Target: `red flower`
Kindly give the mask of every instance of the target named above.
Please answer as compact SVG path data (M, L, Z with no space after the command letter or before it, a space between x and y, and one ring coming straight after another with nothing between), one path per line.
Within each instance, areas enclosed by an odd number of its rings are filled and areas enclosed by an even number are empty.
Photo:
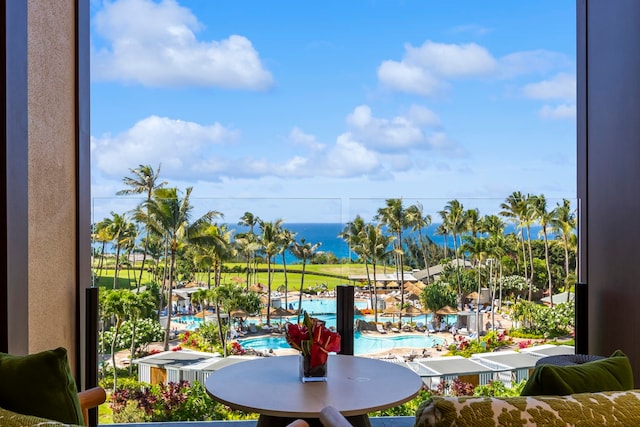
M288 323L286 329L286 340L291 347L310 357L310 366L313 367L326 363L329 352L340 352L340 347L341 337L337 332L333 332L326 327L324 322L318 319L309 317L308 313L304 312L304 319L302 324L294 324Z

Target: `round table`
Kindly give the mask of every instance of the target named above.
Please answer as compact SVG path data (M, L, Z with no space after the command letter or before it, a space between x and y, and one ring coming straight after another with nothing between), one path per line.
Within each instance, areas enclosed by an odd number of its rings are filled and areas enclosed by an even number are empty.
M418 394L423 384L421 377L407 367L375 359L344 355L329 355L327 382L302 383L298 376L299 356L279 356L255 359L225 367L212 373L205 382L206 389L212 398L235 409L261 414L258 425L286 425L293 418L305 418L313 421L318 419L321 410L327 406L333 406L355 425L369 425L368 413L396 406L410 400Z

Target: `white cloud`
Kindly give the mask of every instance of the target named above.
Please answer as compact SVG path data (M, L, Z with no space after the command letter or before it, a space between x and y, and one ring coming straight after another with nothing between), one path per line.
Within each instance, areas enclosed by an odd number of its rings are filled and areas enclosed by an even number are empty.
M305 146L312 150L321 150L325 145L318 143L314 135L307 134L297 127L294 127L290 132L287 139L297 145Z
M528 97L534 99L560 99L574 101L576 97L576 77L564 73L560 73L549 79L536 83L532 83L524 86L523 93Z
M171 180L193 180L205 182L218 182L222 180L252 179L269 177L290 178L349 178L366 176L378 180L392 179L394 173L415 169L426 151L435 151L431 158L439 156L458 157L466 152L440 129L440 118L425 106L411 105L405 114L389 118L374 117L368 105L360 105L347 118L347 129L330 144L322 144L312 135L295 126L286 137L291 143L290 148L284 155L276 150L257 158L253 145L240 141L240 131L229 129L218 123L209 126L163 117L151 116L136 123L129 129L117 135L92 138L92 161L97 171L105 177L120 178L127 175L130 167L139 164L162 165L163 176ZM233 151L226 146L233 143Z
M92 160L97 168L106 175L120 177L125 176L132 165L145 164L155 165L162 164L163 174L169 177L197 176L198 171L194 167L200 160L204 154L210 152L213 146L231 142L237 139L240 134L236 131L227 129L218 122L206 127L196 123L155 116L151 116L138 122L130 129L114 137L106 136L99 138L92 138Z
M92 51L92 77L97 80L114 80L137 83L149 86L167 86L171 87L200 86L255 90L264 90L273 85L273 78L263 65L250 40L240 35L232 35L220 41L198 41L195 34L202 26L188 8L181 7L175 0L163 0L158 3L148 0L121 0L104 3L104 8L95 15L94 26L97 33L108 42L108 47Z
M458 45L452 44L435 43L427 40L421 47L417 48L407 44L405 47L406 52L403 61L411 64L415 64L431 71L438 76L449 78L486 75L494 71L497 63L487 49L475 43L463 44Z
M441 122L439 117L436 113L429 109L425 107L417 105L411 105L408 114L408 118L413 122L420 125L431 127L436 127L440 126Z
M546 119L572 119L572 120L576 118L576 104L562 104L561 105L553 106L546 105L542 107L538 114L541 118Z
M452 78L485 75L493 71L496 65L496 61L485 48L473 43L460 45L435 43L427 40L422 46L417 48L405 43L405 53L401 61L388 60L383 62L378 69L378 78L381 83L395 90L427 96L435 94L439 90L446 86L446 78Z
M425 96L433 95L443 87L443 83L427 70L421 67L403 62L389 61L384 61L378 69L378 78L382 83L390 88L401 92L412 93Z
M382 62L378 69L378 78L381 84L393 90L425 96L434 96L448 87L451 79L463 79L484 78L503 79L526 75L547 73L552 70L568 66L570 62L565 55L545 50L540 50L517 52L496 58L484 47L475 43L461 44L449 44L426 41L419 48L405 43L403 56L400 61L388 60Z
M347 116L347 123L351 134L368 148L383 153L404 153L408 151L437 149L445 153L457 148L455 143L447 139L444 133L434 133L432 129L440 126L440 119L434 112L424 107L415 105L411 106L406 116L399 115L390 119L374 117L369 106L362 105L355 108L352 113Z
M341 177L364 175L377 173L381 166L378 156L373 152L369 150L362 144L352 139L352 135L347 133L338 137L336 143L328 153L325 159L326 171L328 176Z

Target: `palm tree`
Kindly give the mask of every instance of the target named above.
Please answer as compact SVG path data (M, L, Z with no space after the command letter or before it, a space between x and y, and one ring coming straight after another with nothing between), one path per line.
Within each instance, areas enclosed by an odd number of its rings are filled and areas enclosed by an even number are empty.
M530 195L525 196L518 191L514 191L501 205L501 210L500 215L504 216L517 224L518 228L526 230L527 233L526 242L528 242L528 253L529 263L527 268L527 257L525 245L525 238L524 233L521 233L523 257L523 262L526 278L528 267L531 273L529 277L529 291L528 300L531 302L532 298L534 275L534 271L530 228L532 221L532 212L530 208Z
M247 211L243 215L237 225L249 226L249 232L244 234L250 243L255 243L246 247L250 252L249 257L247 261L247 266L252 265L253 269L252 275L247 274L247 290L250 285L250 277L256 274L256 261L255 254L258 249L259 251L259 246L257 243L257 239L254 230L256 225L260 223L260 218L256 216L252 213Z
M350 251L357 253L358 248L361 243L363 236L363 231L365 227L365 222L363 218L359 215L352 221L347 223L342 231L337 236L345 240L349 247Z
M321 246L320 242L313 244L306 242L304 238L299 242L294 240L290 249L291 253L298 259L302 261L302 269L299 293L299 297L297 315L297 323L299 323L302 310L302 298L306 265L308 260L312 259L317 249Z
M177 188L159 188L154 191L152 199L144 203L149 213L149 225L158 233L164 235L168 244L170 260L168 279L169 281L167 302L168 306L167 315L167 322L165 331L164 346L166 352L169 347L169 340L172 310L171 311L173 279L176 255L180 245L189 234L214 218L220 216L219 212L209 211L192 223L189 222L192 206L189 199L192 191L192 187L188 187L183 198L179 196Z
M381 224L367 224L364 231L365 238L363 244L369 257L369 260L372 265L373 275L373 285L370 284L370 290L373 289L373 293L371 297L371 302L374 312L374 321L378 323L378 314L377 309L378 305L377 300L377 285L376 268L378 261L386 259L390 252L388 248L395 237L383 234ZM367 270L367 277L368 275L368 268Z
M123 178L123 183L130 188L118 191L116 195L146 194L146 202L151 201L154 189L164 187L167 183L166 181L158 182L160 170L160 164L155 172L151 166L147 165L139 165L138 168L130 169L132 176ZM146 234L148 237L149 229L146 219L149 213L148 211L144 212L137 210L133 217L145 225ZM137 283L141 284L147 253L147 241L145 240L143 251L143 257L140 270L140 277Z
M230 326L230 322L225 329L223 326L222 319L220 313L222 311L226 312L229 323L231 319L231 311L238 308L238 301L240 300L242 293L242 288L231 284L224 284L216 287L208 291L210 298L215 302L216 308L216 313L218 325L219 337L223 350L224 357L227 356L226 334Z
M465 212L463 206L459 201L454 199L454 200L449 201L442 211L439 212L443 220L442 226L446 229L448 233L452 235L454 247L454 254L456 261L456 273L458 288L458 296L459 300L458 303L461 308L462 304L462 290L460 278L459 265L458 248L457 244L458 238L464 230Z
M502 258L506 251L508 244L508 240L504 233L505 225L501 219L496 215L486 215L482 221L482 231L488 233L487 244L487 248L488 256L492 259L498 260L498 267L495 272L496 276L494 277L490 274L491 295L492 307L491 313L492 319L492 325L495 325L495 310L493 304L496 291L495 282L502 283ZM500 292L499 307L501 307L502 300ZM500 273L500 277L496 280L498 273L498 269ZM491 267L494 267L492 262Z
M206 221L203 221L199 228L193 230L189 237L189 242L195 244L196 252L194 259L198 264L206 267L208 272L207 282L210 289L211 283L210 273L213 271L214 277L214 287L220 286L222 267L223 262L232 258L235 254L235 248L231 241L232 237L233 231L228 229L226 225L213 224ZM222 214L216 212L218 216L222 217Z
M396 263L396 273L400 280L401 306L404 307L404 277L403 258L404 252L402 244L402 235L404 230L409 224L406 211L403 206L401 198L396 199L387 199L385 208L379 208L377 212L376 219L380 221L387 226L390 232L395 233L396 238L394 256ZM399 317L399 324L401 327L402 321L402 315L400 312Z
M122 289L113 289L107 293L102 301L104 304L104 311L106 315L115 318L114 332L111 344L111 353L114 376L114 383L113 390L116 390L117 386L117 372L115 360L116 345L121 326L128 316L129 310L131 306L132 299L136 296L128 290Z
M251 276L252 278L251 267L256 251L260 250L260 245L255 234L251 233L239 233L235 239L235 244L238 252L242 254L246 261L246 290L249 291L250 281Z
M114 241L116 246L114 279L113 284L113 289L118 288L118 276L120 259L120 252L123 246L127 244L136 231L134 225L128 221L125 214L118 214L111 211L111 217L104 220L108 235L112 236L112 240Z
M271 289L272 283L272 276L271 267L272 257L279 252L278 230L284 220L280 219L274 222L266 222L261 220L259 224L261 231L261 245L267 259L267 271L268 293L267 316L267 325L270 326Z
M480 336L479 332L481 327L480 322L481 321L479 308L480 302L480 297L482 289L481 284L481 269L488 257L488 250L487 239L483 237L476 237L472 235L467 235L463 237L464 242L461 246L461 250L469 253L473 257L475 266L477 273L477 293L476 326L478 334L477 335L478 341L480 340Z
M432 218L430 214L424 215L423 205L419 202L414 205L409 206L407 209L407 218L408 224L412 227L412 231L418 231L421 249L422 251L423 259L427 274L426 278L427 286L430 282L429 264L427 250L427 245L423 236L423 229L429 227L432 222Z
M569 265L569 255L570 237L574 234L577 225L576 221L576 217L569 200L563 199L562 205L558 202L552 213L551 228L552 232L556 233L563 243L565 254L565 277L567 280L570 276Z
M142 293L131 294L131 297L126 300L126 308L128 312L131 325L131 337L130 360L134 360L136 347L136 328L138 320L149 316L154 308L155 305L152 294L148 290ZM132 375L133 364L129 364L129 374Z
M447 233L448 233L447 229L445 225L445 218L441 215L443 215L443 211L440 211L439 213L443 219L443 222L436 228L435 233L437 235L441 235L443 236L444 254L444 258L446 259L448 254L447 252L448 248L447 239Z
M103 267L105 250L107 242L113 241L114 238L110 231L109 227L110 221L109 219L104 219L106 220L101 221L94 225L93 229L92 238L95 242L100 242L101 246L100 253L100 259L98 264L98 268L97 275L100 275Z
M553 212L547 210L547 203L544 195L532 197L532 210L541 227L540 233L543 235L544 243L546 268L548 277L548 287L550 302L550 306L553 307L553 290L549 254L548 229L553 219Z
M204 325L206 316L204 315L206 311L207 289L200 289L190 294L190 300L195 308L196 305L200 307L203 314L203 323Z
M288 279L287 275L286 254L295 240L296 233L294 233L290 230L282 227L280 227L277 237L279 245L279 250L282 257L284 278L285 296L285 307L288 307Z

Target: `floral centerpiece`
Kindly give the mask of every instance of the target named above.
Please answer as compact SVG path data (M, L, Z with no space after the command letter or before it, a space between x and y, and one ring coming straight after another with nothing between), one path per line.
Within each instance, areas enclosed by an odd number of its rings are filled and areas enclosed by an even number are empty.
M300 377L303 382L312 381L326 381L327 365L328 356L330 352L336 352L340 351L340 346L341 338L339 334L330 330L325 326L325 322L315 318L310 317L306 311L303 314L303 322L299 324L287 323L285 332L287 341L290 346L300 352Z

